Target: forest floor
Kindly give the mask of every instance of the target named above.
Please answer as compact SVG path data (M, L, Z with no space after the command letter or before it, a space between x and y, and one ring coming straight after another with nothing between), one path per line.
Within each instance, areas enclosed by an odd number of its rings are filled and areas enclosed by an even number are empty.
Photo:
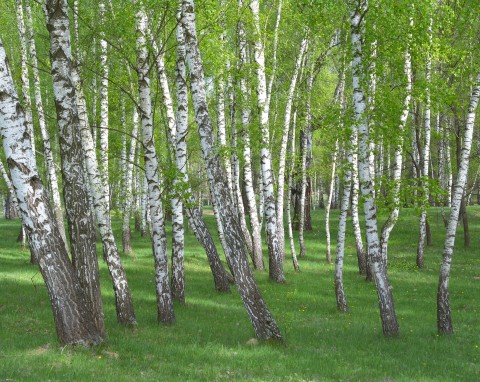
M415 268L418 222L416 211L403 208L397 226L391 236L389 252L389 272L401 334L399 338L385 339L382 334L375 287L358 274L350 222L345 263L345 290L351 313L343 314L336 311L333 278L334 264L325 263L324 210L312 212L314 231L306 234L307 257L300 259L301 273L294 273L289 251L284 265L287 283L280 285L270 282L267 273L255 272L262 293L285 338L285 345L252 341L254 332L235 287L229 295L215 292L213 282L203 250L189 230L186 241L186 305L175 304L176 324L171 326L157 325L151 242L135 233L133 240L135 255L123 258L134 300L138 324L135 328L123 328L116 323L113 293L108 274L98 246L105 317L108 339L102 346L90 349L59 346L45 286L37 268L29 264L29 253L21 250L16 240L20 227L19 221L0 221L0 381L212 381L476 381L480 380L480 207L469 207L471 248L464 248L462 225L458 229L450 289L455 336L439 337L436 331L436 295L439 267L445 232L439 208L429 210L434 244L426 249L426 266L421 271ZM332 243L336 243L337 211L332 211ZM206 216L209 224L213 226L213 216ZM120 222L116 219L118 239Z

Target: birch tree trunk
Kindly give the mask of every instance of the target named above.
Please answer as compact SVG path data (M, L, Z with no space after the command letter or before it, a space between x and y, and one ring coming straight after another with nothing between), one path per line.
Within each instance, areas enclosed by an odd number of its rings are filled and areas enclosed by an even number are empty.
M431 127L431 106L430 93L431 63L431 54L433 18L430 18L430 24L427 31L429 38L429 46L427 50L426 79L426 100L425 111L424 130L425 139L423 153L422 184L421 213L419 225L419 237L417 251L416 264L418 268L424 268L424 252L427 230L427 219L428 187L430 149Z
M34 35L32 15L30 5L30 0L25 0L26 28L29 41L29 49L31 65L32 66L35 100L39 125L42 137L44 150L45 163L47 174L47 180L51 193L53 204L53 208L62 239L67 244L64 222L64 215L61 203L61 198L58 185L58 178L52 151L49 132L47 128L41 92L41 87L36 47Z
M62 345L73 345L78 344L86 346L99 344L104 340L104 334L103 325L99 325L98 316L94 313L81 284L69 259L65 244L61 238L60 232L46 192L37 171L31 143L31 139L13 82L2 41L0 41L0 134L3 141L3 145L24 224L29 236L31 248L38 260L40 270L46 285L52 308L58 338Z
M25 119L32 143L32 152L35 158L36 156L32 110L32 105L30 93L30 83L28 67L27 39L22 0L16 0L16 8L17 22L20 38L21 68L21 90L22 94Z
M210 188L219 208L222 224L225 228L225 239L227 243L226 254L234 272L235 281L256 333L258 339L282 339L280 332L261 295L250 268L240 229L232 208L233 204L226 184L225 175L221 165L220 159L214 149L214 137L206 97L204 72L197 39L193 0L182 0L182 17L180 21L185 29L187 60L191 77L191 89L196 119L200 137L203 155L206 162Z
M381 237L381 246L382 260L385 267L387 264L387 259L388 243L390 235L398 220L400 208L400 196L401 180L403 164L403 151L404 139L403 139L406 123L408 119L411 102L413 80L412 71L412 67L410 51L410 44L412 37L410 32L408 39L407 46L404 58L404 71L406 78L405 96L403 104L404 107L400 119L398 136L397 136L394 149L394 156L393 179L394 185L391 193L392 199L393 209L387 219L382 228ZM413 28L413 16L410 19L410 28Z
M98 264L96 250L96 231L93 218L89 204L84 171L77 103L77 97L72 77L72 61L68 12L66 0L47 0L45 4L47 28L50 35L50 56L54 95L59 130L60 152L62 163L63 193L69 229L69 235L73 264L87 297L88 309L93 312L96 326L99 332L103 333L104 329L101 297L100 293Z
M168 324L174 322L175 318L168 274L168 259L164 215L160 191L158 159L154 142L150 86L148 53L147 44L148 26L147 17L142 6L136 13L137 49L137 64L139 95L139 111L142 127L142 135L146 178L148 186L148 195L150 215L152 227L152 236L153 252L155 263L155 277L157 304L157 317L159 322Z
M17 200L15 194L15 190L8 174L5 168L2 160L0 160L0 172L6 184L7 188L7 197L5 209L5 218L9 220L13 219L18 216L18 205Z
M185 209L190 224L198 241L201 243L205 250L214 280L215 289L220 292L230 292L229 280L229 276L222 264L213 239L205 223L195 200L191 189L187 171L187 149L186 138L188 130L188 97L187 78L185 57L186 53L185 48L185 32L182 24L178 22L177 29L177 48L176 71L177 104L176 125L176 151L177 167L180 171L182 175L181 180L185 188L185 194L190 196L185 202Z
M99 170L93 139L88 121L86 102L81 88L80 79L77 68L73 68L72 75L76 89L81 141L91 193L94 204L94 210L102 241L104 258L106 261L110 275L112 279L115 296L117 318L118 322L124 325L135 325L136 321L131 293L127 282L126 273L121 261L116 244L110 220L107 200L102 182L102 178Z
M247 62L247 44L245 32L244 22L240 19L238 27L239 51L240 61L243 71L240 78L241 108L241 114L243 146L244 174L245 191L247 198L247 203L250 219L250 224L252 232L252 258L255 269L262 271L265 269L263 258L261 232L261 225L258 218L256 196L253 183L250 134L250 124L251 112L248 103L248 97L249 93L246 78L247 74L246 70ZM240 187L237 187L238 193L237 199L242 200ZM242 6L242 0L238 4Z
M362 52L362 42L364 35L364 26L362 22L368 7L368 0L353 4L350 21L353 57L352 61L353 83L353 96L355 127L358 131L359 137L359 170L361 189L364 200L364 208L366 224L368 253L377 290L383 331L386 337L398 336L399 328L396 316L391 288L387 277L386 270L382 263L378 234L376 208L370 169L369 156L371 140L369 136L368 125L366 119L366 105L364 92L361 84L363 71Z
M109 77L108 54L108 45L105 39L105 14L106 10L104 1L100 1L99 5L101 29L100 34L100 68L101 72L100 91L100 123L99 127L100 171L105 196L107 204L107 211L110 211L110 197L109 174L109 119L109 112L108 108L109 104Z
M171 285L172 297L182 303L185 303L185 282L184 259L184 234L183 211L183 204L179 191L181 183L179 176L181 173L181 166L185 166L187 162L183 162L183 158L179 158L183 153L178 152L177 128L174 108L167 76L165 70L164 55L148 29L150 41L154 51L157 70L158 79L163 95L163 103L166 110L167 134L175 159L176 175L173 182L174 186L173 194L171 198L172 218L172 268Z
M437 326L439 335L450 335L454 332L451 314L449 290L450 273L453 257L453 253L456 234L456 229L458 222L461 203L464 193L468 173L469 159L472 143L472 139L477 107L479 102L480 94L480 73L478 73L473 91L471 95L466 124L457 177L453 194L452 206L448 223L444 247L442 257L442 262L440 270L439 281L437 296Z
M353 230L355 239L357 258L359 273L362 275L368 275L367 270L366 254L364 248L359 218L358 203L360 190L359 189L358 162L358 132L354 129L352 136L352 146L353 150L352 155L352 199L351 203L352 219Z
M292 127L291 131L290 144L290 163L288 166L287 198L287 209L286 207L287 219L288 231L293 265L296 272L299 272L299 268L298 261L295 248L295 243L293 233L292 221L291 212L291 200L293 184L293 176L295 165L295 138L297 118L297 110L295 110L293 114Z
M285 169L287 146L291 120L292 107L295 93L297 81L308 44L307 32L301 43L301 46L297 57L293 74L291 80L286 102L282 137L279 155L279 165L277 181L277 198L276 203L277 219L278 235L279 249L280 253L285 253L285 236L283 220L284 220L284 197L285 175Z
M335 143L335 146L332 159L331 177L329 193L328 199L327 203L325 207L325 219L326 241L326 260L329 264L332 262L331 251L331 246L330 223L330 212L332 205L333 196L335 187L335 180L337 160L339 148L338 138Z
M256 64L257 84L257 99L260 116L261 140L261 162L265 210L266 232L269 257L269 275L272 280L281 283L285 282L282 259L284 258L284 254L280 250L285 247L279 243L278 233L277 214L275 206L274 185L272 164L270 148L270 137L268 125L269 113L269 106L267 103L267 96L264 49L260 30L259 9L259 0L252 0L249 5L252 13L255 27L254 40L254 55ZM281 229L283 229L283 220L282 225Z

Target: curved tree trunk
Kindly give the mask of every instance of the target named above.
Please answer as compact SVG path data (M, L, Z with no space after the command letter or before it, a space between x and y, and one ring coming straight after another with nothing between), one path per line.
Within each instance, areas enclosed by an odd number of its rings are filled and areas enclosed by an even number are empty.
M104 336L103 325L99 325L98 317L92 310L92 305L88 302L82 286L72 265L69 260L65 244L61 238L60 232L46 193L37 170L29 133L25 123L24 114L14 87L2 42L0 40L0 92L2 101L0 103L0 134L3 141L3 145L18 200L23 222L30 240L31 250L35 252L51 303L57 334L61 345L70 345L79 344L85 346L102 343Z
M203 66L198 45L196 30L193 0L182 0L182 17L180 21L185 29L187 60L191 77L191 90L197 124L201 142L203 155L206 162L210 188L219 208L220 215L225 231L225 239L227 243L226 254L234 272L235 281L258 338L263 339L282 339L280 332L261 295L250 268L240 229L237 222L232 206L233 205L226 183L225 175L221 165L220 159L214 149L214 141L213 130L207 104Z
M453 334L453 324L451 314L449 291L450 270L453 258L453 253L456 233L461 203L463 196L467 177L475 118L480 96L480 74L478 72L475 86L471 95L466 124L457 179L453 194L452 206L448 222L440 272L437 296L437 321L438 333L442 335Z

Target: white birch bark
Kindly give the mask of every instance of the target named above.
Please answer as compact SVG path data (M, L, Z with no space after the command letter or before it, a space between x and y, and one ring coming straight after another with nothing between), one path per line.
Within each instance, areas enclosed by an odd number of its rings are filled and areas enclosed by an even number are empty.
M403 151L404 139L403 139L405 127L408 119L411 103L413 81L412 66L410 50L411 34L409 34L407 46L404 58L404 73L406 78L405 95L402 113L400 119L398 134L396 140L394 150L394 157L393 178L394 186L391 192L393 208L382 228L381 237L381 243L382 261L386 267L387 261L388 242L390 235L398 220L400 208L400 196L401 180L403 164ZM413 16L410 19L410 28L413 28Z
M94 209L103 247L103 252L113 284L115 296L117 318L118 322L124 325L135 325L136 321L130 289L127 282L126 273L121 261L116 244L110 220L107 200L105 195L96 155L93 139L88 121L87 111L87 107L81 86L79 74L77 68L73 68L72 73L73 81L75 85L77 94L78 115L80 124L80 133L81 141L91 193L94 205Z
M125 186L125 199L123 207L122 239L123 251L126 255L132 253L131 240L131 232L130 225L131 209L133 201L133 171L139 131L139 119L137 107L134 107L132 120L133 127L131 132L130 147L127 157L126 163Z
M32 149L34 157L36 157L35 143L32 110L32 103L30 93L30 83L28 67L28 63L27 40L25 22L22 0L16 0L16 10L17 22L20 38L21 68L21 88L23 100L23 106L25 115L25 119L32 144Z
M285 170L287 146L291 120L292 107L296 88L297 81L305 54L308 46L308 31L302 40L299 52L297 56L296 61L289 88L286 101L283 128L283 133L280 147L277 183L277 194L276 205L279 249L280 253L285 253L285 236L283 220L284 220L284 198L285 176Z
M98 331L104 332L102 303L99 285L99 274L96 250L96 231L93 217L90 209L83 165L83 155L81 146L76 94L72 76L72 61L70 35L70 27L66 0L47 0L45 4L46 22L50 37L50 53L51 69L60 145L60 152L62 165L63 193L69 229L69 235L73 264L81 284L87 296L87 301L94 314Z
M325 219L326 241L326 260L328 263L332 263L331 250L331 245L330 222L330 212L332 205L333 198L335 186L335 177L336 173L337 161L339 149L339 143L337 138L334 150L332 157L332 161L331 176L329 194L327 203L325 207Z
M361 190L364 198L364 207L366 226L368 252L372 271L376 286L379 303L383 332L386 337L396 336L400 333L396 317L392 293L385 269L382 263L378 234L375 199L374 198L373 185L371 177L369 156L371 140L369 136L369 131L366 119L366 105L362 82L363 65L362 58L362 43L364 32L364 26L362 22L368 8L368 0L354 4L350 15L352 48L353 56L352 62L353 82L353 98L355 127L358 131L359 137L359 170Z
M282 11L282 0L278 0L277 13L275 26L274 31L273 45L272 60L272 68L271 75L269 79L267 91L267 100L266 102L269 108L270 103L273 85L276 76L277 62L277 54L278 40L279 28L281 19Z
M99 327L96 316L88 302L81 284L69 259L65 244L62 239L48 197L37 170L29 133L22 108L14 86L2 41L0 43L0 134L19 205L23 223L27 231L30 242L30 247L38 260L40 270L46 285L54 317L57 334L62 345L78 344L86 346L102 343L104 336L103 326Z
M259 4L259 0L252 0L249 5L253 16L255 31L253 38L254 40L254 55L256 64L257 84L257 100L260 117L261 139L261 151L260 149L263 186L263 190L265 201L265 210L266 232L269 257L269 275L271 279L277 282L285 282L282 260L285 254L280 251L285 245L280 245L278 235L277 214L275 202L273 172L270 148L270 138L268 121L269 117L269 106L267 103L267 93L265 69L265 61L264 50L260 28Z
M38 61L33 26L33 21L30 4L30 0L25 0L26 29L29 41L28 45L33 75L33 79L35 98L38 120L43 142L45 162L47 177L53 203L53 208L62 239L67 244L64 221L64 215L61 203L61 197L58 185L58 178L51 145L49 133L47 127L41 91L41 85L38 65Z
M15 190L8 174L5 168L2 160L0 160L0 172L6 184L7 188L7 196L5 216L6 219L11 219L18 214L18 206L17 199L15 195Z
M147 181L149 206L152 229L153 252L155 263L155 279L157 302L157 317L159 322L168 323L173 323L175 319L172 297L169 283L167 247L164 216L160 189L158 159L154 142L151 99L147 42L147 33L148 26L147 17L142 7L136 12L137 50L137 64L139 95L139 111L142 128L142 136L145 167L145 173Z
M448 223L445 240L440 271L437 298L437 325L438 333L442 335L453 334L454 330L451 314L449 290L450 273L456 234L456 229L458 222L461 203L464 193L468 173L469 159L472 143L472 139L476 114L480 96L480 71L477 76L475 85L470 98L470 102L467 116L465 129L458 172L453 194L452 206Z
M238 27L239 50L240 64L243 69L240 79L241 109L242 136L243 150L243 170L246 196L248 209L250 217L250 224L252 232L252 258L255 269L262 271L265 269L264 264L263 257L261 233L261 226L257 211L256 195L253 182L252 159L250 133L251 125L250 127L251 111L248 102L248 98L249 92L247 84L247 74L246 70L247 64L247 39L246 39L244 22L240 20ZM237 189L237 200L242 200L240 184ZM239 4L241 7L242 3L240 0Z
M222 264L213 239L204 221L201 213L193 196L188 176L187 167L187 144L186 139L188 131L188 91L187 84L185 40L184 29L181 23L178 23L176 32L177 38L176 79L177 99L176 128L176 163L181 175L181 181L185 190L184 194L188 196L185 201L185 210L190 224L198 241L201 243L205 250L212 274L214 279L215 289L220 292L229 292L230 288L229 284L230 278Z
M100 91L100 113L99 136L100 162L100 173L102 177L102 182L108 210L110 212L110 197L109 174L109 112L108 108L109 104L109 74L108 51L108 45L105 39L105 14L106 10L104 1L100 1L99 5L100 15L101 30L100 35L100 68L101 72Z
M295 243L293 232L291 212L291 200L293 184L293 176L295 165L295 140L297 117L297 110L295 109L293 114L292 121L292 125L290 143L290 163L288 166L287 198L287 205L286 209L288 230L290 246L292 257L293 266L295 271L299 272L299 268L297 256L296 254Z
M191 78L191 90L196 120L200 137L203 155L206 162L210 188L219 208L222 224L225 228L225 238L227 243L226 254L233 269L235 280L244 304L255 330L257 337L261 339L282 339L280 332L261 295L250 268L240 229L232 207L232 201L226 185L225 173L222 168L220 159L214 148L214 135L206 98L205 83L202 60L200 54L196 31L194 8L193 0L182 0L182 22L185 29L187 60Z
M185 302L185 283L184 260L184 239L183 204L182 200L179 194L181 167L186 165L183 162L183 158L179 158L178 155L183 155L178 150L177 130L175 113L167 76L165 68L164 53L160 49L149 29L147 31L155 56L158 80L162 91L163 99L163 103L166 111L167 133L170 143L171 148L174 152L176 171L176 175L173 182L174 187L174 191L171 197L172 219L172 261L171 290L173 299L183 303Z
M417 251L416 264L418 268L424 268L424 253L427 229L427 211L428 195L429 191L428 186L430 152L431 126L431 101L430 90L431 68L432 63L431 58L432 32L433 22L433 18L430 18L430 24L427 31L429 38L429 46L427 49L427 58L425 78L426 82L426 98L424 122L424 143L423 154L422 183L421 214L419 224L419 237Z

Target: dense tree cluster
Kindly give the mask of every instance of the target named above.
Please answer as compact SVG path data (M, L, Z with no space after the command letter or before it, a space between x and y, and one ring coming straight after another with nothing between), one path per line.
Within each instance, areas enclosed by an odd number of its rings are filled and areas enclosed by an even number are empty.
M301 258L307 254L303 231L311 230L310 209L326 208L326 261L332 262L329 216L331 207L340 209L334 276L338 310L349 311L343 283L343 264L348 213L352 218L360 274L375 282L384 335L400 335L388 272L388 242L403 207L415 207L419 213L419 233L416 266L425 265L424 247L429 243L428 207L432 205L452 208L444 219L447 230L438 290L438 332L444 334L453 333L448 289L456 227L460 218L464 224L465 245L469 246L467 205L480 197L479 165L474 126L480 88L480 3L476 1L408 1L180 0L176 2L160 0L4 0L0 5L0 126L4 149L0 157L0 192L6 218L14 218L19 210L34 263L38 263L49 292L60 343L99 344L105 336L96 251L97 229L114 288L118 323L136 325L131 293L112 229L112 217L122 217L123 255L134 253L130 239L133 225L152 241L158 322L174 323L173 300L185 302L184 257L184 220L189 224L206 253L217 291L226 292L236 284L258 339L283 339L255 281L253 270L264 271L267 257L270 280L279 283L287 282L283 270L291 258L296 272L301 270ZM212 204L218 232L209 232L202 218L202 205ZM212 236L218 234L226 261L224 266ZM171 256L165 228L172 221ZM301 253L294 250L297 235Z

